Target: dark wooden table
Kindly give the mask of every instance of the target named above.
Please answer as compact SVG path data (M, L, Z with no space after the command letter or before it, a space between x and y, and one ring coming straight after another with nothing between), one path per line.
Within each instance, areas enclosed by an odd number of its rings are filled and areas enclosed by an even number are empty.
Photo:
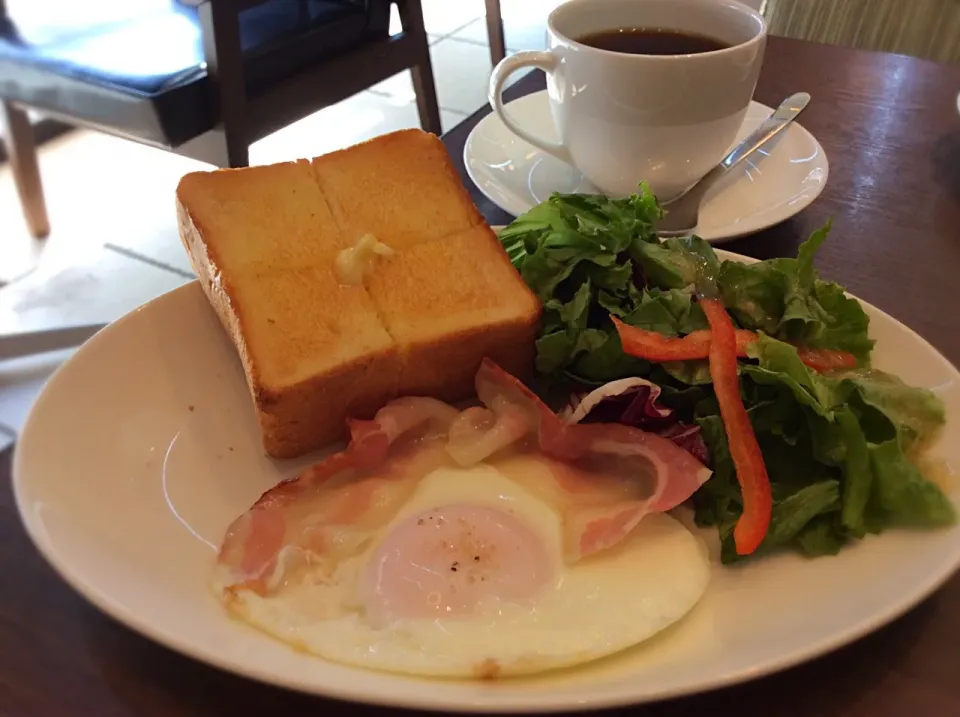
M814 98L802 121L821 141L831 161L831 176L822 198L795 219L759 235L730 244L727 248L758 257L793 254L801 240L832 214L835 232L818 259L821 271L919 331L953 361L960 364L960 317L955 290L960 282L960 118L956 109L960 67L772 38L756 97L770 106L794 91L809 90ZM204 666L155 645L102 616L64 585L38 556L22 530L10 493L10 450L0 454L0 715L27 717L201 716L386 714L390 711L310 698L247 682ZM645 717L696 715L855 717L947 717L960 714L960 575L904 618L847 648L801 667L738 688L624 711ZM466 135L486 109L475 114L446 137L447 145L459 163ZM542 87L542 76L529 76L510 89L513 97ZM474 191L475 200L492 224L509 219Z

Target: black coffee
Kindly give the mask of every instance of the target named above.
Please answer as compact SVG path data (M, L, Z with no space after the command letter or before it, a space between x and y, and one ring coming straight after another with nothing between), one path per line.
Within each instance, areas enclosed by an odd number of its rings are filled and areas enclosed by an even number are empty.
M629 54L654 55L668 55L695 54L714 51L730 47L727 43L705 35L669 29L628 27L591 33L577 39L581 43L598 49Z

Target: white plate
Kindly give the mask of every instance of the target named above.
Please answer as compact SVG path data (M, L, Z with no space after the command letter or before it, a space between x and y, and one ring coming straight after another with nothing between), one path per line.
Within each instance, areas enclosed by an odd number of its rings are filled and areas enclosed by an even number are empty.
M826 154L815 138L795 121L774 140L771 149L761 151L732 172L708 192L701 210L697 233L709 242L720 242L763 230L795 215L815 200L826 184L829 170ZM554 193L593 192L598 191L573 167L537 149L511 133L494 113L481 119L467 138L464 149L464 162L469 176L487 198L512 215L519 216ZM511 101L506 108L521 125L549 139L556 140L557 134L550 113L546 90ZM773 111L759 102L752 102L734 145L759 126Z
M256 423L239 363L196 281L160 297L102 330L50 379L30 415L14 454L14 486L17 503L29 535L52 566L89 601L138 632L189 656L251 678L320 695L416 708L476 711L533 711L579 709L644 702L752 679L832 650L893 620L941 585L960 563L960 528L927 532L891 532L845 549L839 557L807 560L791 554L777 555L733 570L717 565L707 595L687 618L647 644L583 668L533 679L492 682L429 681L364 671L305 656L228 617L205 587L218 542L229 522L245 510L266 489L310 461L275 462L262 456ZM877 346L876 364L916 384L933 388L944 398L951 419L935 451L955 466L960 466L960 374L926 342L884 313L866 305Z

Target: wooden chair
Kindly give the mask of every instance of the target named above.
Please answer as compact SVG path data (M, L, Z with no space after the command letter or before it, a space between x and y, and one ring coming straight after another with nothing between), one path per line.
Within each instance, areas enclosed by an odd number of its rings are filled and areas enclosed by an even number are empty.
M61 17L76 18L84 0L32 0L46 5L43 20L28 27L7 14L0 0L0 104L5 122L7 151L30 234L38 238L48 235L49 227L34 140L26 112L28 107L72 125L89 127L225 167L247 166L249 144L324 107L338 102L406 69L411 70L422 128L440 134L441 124L420 0L130 0L110 4L118 16L94 18L89 23L57 20ZM402 31L389 36L390 2L398 6Z

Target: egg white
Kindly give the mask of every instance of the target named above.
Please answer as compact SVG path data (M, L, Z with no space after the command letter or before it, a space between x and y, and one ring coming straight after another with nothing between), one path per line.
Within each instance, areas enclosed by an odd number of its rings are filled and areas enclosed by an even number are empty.
M280 593L264 597L247 590L236 591L227 604L234 616L304 651L337 662L392 672L442 677L488 677L528 674L592 661L636 645L681 619L695 606L709 585L710 567L707 551L700 540L669 515L651 514L617 547L569 566L562 560L561 517L551 506L489 465L465 469L441 468L422 478L416 491L397 516L373 538L364 553L343 561L331 575L313 584L287 585ZM383 626L364 613L360 583L368 560L384 536L410 516L448 504L472 502L500 508L525 520L544 540L555 564L551 581L530 604L512 604L497 600L487 601L476 614L454 618L402 619Z

